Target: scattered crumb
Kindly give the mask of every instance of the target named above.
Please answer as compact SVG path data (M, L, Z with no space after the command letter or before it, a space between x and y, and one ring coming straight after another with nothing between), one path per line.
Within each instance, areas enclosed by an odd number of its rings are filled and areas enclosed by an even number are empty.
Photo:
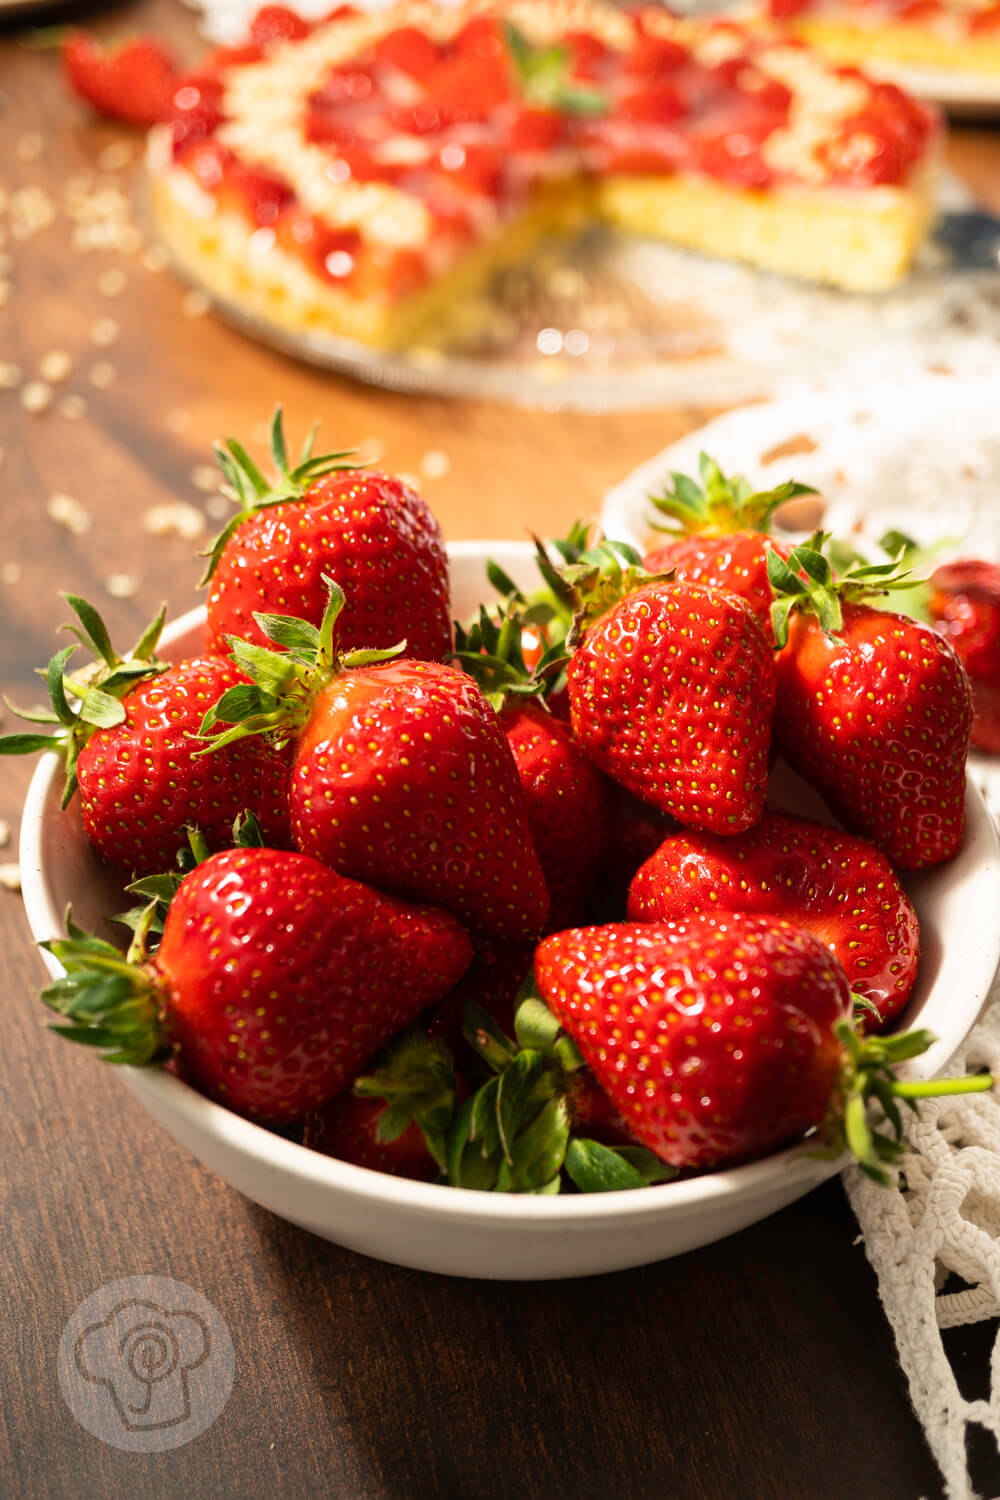
M125 573L115 573L108 576L105 582L104 586L108 594L115 598L126 599L134 597L138 590L140 581L137 576Z
M561 267L549 273L546 279L547 289L556 297L566 299L579 297L586 289L586 280L583 274L579 271L569 267Z
M0 864L0 887L11 892L18 892L21 888L20 869L17 863Z
M28 132L21 136L16 145L15 149L17 157L22 161L29 162L38 160L42 156L44 148L44 140L41 134L37 132Z
M154 245L147 248L142 257L142 264L145 269L154 273L162 272L167 268L170 262L169 254L163 246Z
M1 362L0 367L0 389L14 389L21 384L23 372L19 366L10 362Z
M56 493L51 496L47 504L47 513L52 520L75 535L82 535L90 531L92 524L92 519L89 513L75 498L63 493Z
M98 167L103 171L110 172L120 171L129 165L133 157L133 148L132 143L124 140L110 144L99 153L97 160Z
M120 296L125 290L127 283L127 279L124 272L117 268L112 268L103 272L98 279L98 291L105 297L112 298Z
M20 581L22 574L22 569L20 564L16 562L8 562L0 566L0 581L6 584L15 584Z
M112 384L116 376L116 371L113 365L106 361L99 361L93 365L88 373L88 378L93 386L99 389L106 389Z
M447 475L451 467L451 461L447 453L442 450L434 449L425 453L420 461L420 471L427 479L435 479L442 478Z
M211 520L220 520L228 518L232 513L232 504L222 493L216 493L207 498L204 505L205 512Z
M377 463L382 459L384 452L384 443L377 438L370 437L363 440L357 445L354 456L358 463L366 464Z
M169 431L175 434L182 434L188 430L191 420L190 413L182 409L175 409L167 413L165 423Z
M57 408L60 415L69 420L79 420L86 414L87 406L85 398L75 393L70 393L61 399Z
M26 383L21 389L20 398L23 408L29 413L35 415L43 413L51 404L53 397L52 387L42 380L33 380Z
M145 512L143 519L144 530L149 534L160 537L176 535L185 540L195 540L204 530L204 517L200 511L186 502L174 501L154 506Z
M68 379L72 369L72 359L67 351L60 349L53 349L42 356L39 365L39 372L42 379L49 384L58 384Z
M48 192L37 186L29 186L17 190L11 195L9 204L11 233L14 239L21 241L27 240L51 225L56 216L56 207Z
M208 494L213 493L217 490L220 478L219 470L210 464L199 464L194 467L190 476L192 485L198 490Z
M798 434L774 446L761 455L759 460L762 466L766 466L781 459L816 452L818 444L806 434Z
M205 315L209 310L211 305L210 298L204 293L198 290L192 290L186 293L182 301L182 309L184 316L191 318L197 318Z
M0 848L5 847L9 844L11 835L10 823L0 818Z
M101 318L96 321L90 331L90 337L92 342L99 347L106 348L113 346L118 340L120 333L120 325L112 318Z

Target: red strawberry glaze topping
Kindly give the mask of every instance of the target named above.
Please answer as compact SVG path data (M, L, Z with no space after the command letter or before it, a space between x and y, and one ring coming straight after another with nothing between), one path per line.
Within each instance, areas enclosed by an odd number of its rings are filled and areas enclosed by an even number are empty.
M615 46L576 22L550 54L556 59L540 91L517 57L497 16L482 14L427 33L408 21L381 32L344 7L314 28L277 5L259 13L248 49L217 50L175 92L170 114L175 158L190 168L205 191L217 192L187 153L192 144L219 133L227 146L227 116L238 126L247 116L230 84L251 69L284 68L272 86L288 91L288 57L298 43L313 50L327 38L332 60L326 70L306 72L297 124L303 145L324 153L326 178L343 186L377 184L397 190L425 210L423 240L383 241L369 214L335 226L318 213L307 185L264 145L259 165L283 180L296 223L305 215L337 234L349 228L357 239L317 251L322 234L277 236L281 250L302 256L312 273L359 296L400 297L442 270L464 245L517 213L540 182L589 173L697 173L738 188L765 189L791 181L857 188L904 183L936 128L934 113L888 85L872 85L854 69L836 69L801 52L816 73L794 94L788 71L797 43L754 36L729 22L685 23L659 10L637 12ZM258 186L251 180L243 198L227 187L221 200L260 228ZM799 128L814 92L823 95L827 132L819 142ZM353 56L339 42L344 26L361 27ZM828 89L839 90L840 108L829 108Z

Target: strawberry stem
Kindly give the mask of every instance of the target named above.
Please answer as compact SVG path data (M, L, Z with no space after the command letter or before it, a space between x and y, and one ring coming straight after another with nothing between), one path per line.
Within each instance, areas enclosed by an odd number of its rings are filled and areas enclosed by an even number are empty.
M741 531L769 532L773 512L782 503L802 495L818 493L813 487L790 480L770 490L755 491L743 475L726 477L717 462L702 451L698 460L700 482L675 470L670 473L672 488L665 487L661 494L649 497L657 512L667 518L666 524L652 522L653 530L676 536L695 534L719 536Z
M165 619L165 605L147 626L134 647L123 658L113 648L105 623L96 609L78 595L63 594L81 624L64 626L77 638L77 643L63 648L50 659L44 674L53 712L22 710L4 700L17 716L29 722L55 726L53 734L18 734L0 737L0 756L55 750L65 755L66 773L62 803L65 809L77 789L77 763L81 751L98 729L112 727L123 722L127 714L121 700L141 680L165 671L167 664L156 659L155 652ZM97 660L74 674L67 673L68 662L82 644Z
M270 484L241 442L232 437L212 445L215 459L239 506L239 511L213 540L203 555L209 560L199 586L206 586L214 575L229 539L243 522L256 511L302 498L319 479L331 473L356 470L365 466L351 456L356 450L350 449L314 456L312 451L318 427L316 422L307 436L297 466L289 468L281 404L275 407L270 430L270 443L275 475L274 483Z
M989 1091L995 1082L990 1074L978 1074L960 1078L898 1081L894 1069L902 1062L925 1053L936 1039L931 1032L921 1029L890 1036L859 1036L848 1021L842 1021L834 1028L845 1053L840 1083L832 1099L824 1131L830 1149L837 1154L846 1146L864 1173L882 1185L892 1185L903 1157L902 1120L897 1099L916 1111L918 1099ZM878 1104L888 1129L870 1119L869 1104Z
M197 755L206 754L253 735L267 735L279 747L295 737L308 720L317 695L342 671L393 659L405 652L405 640L387 649L360 649L339 655L336 648L335 627L346 600L343 591L332 578L322 575L329 594L320 627L298 617L255 613L253 617L261 631L284 650L277 652L233 636L228 637L233 662L250 681L228 689L206 713L197 733L208 742ZM220 722L230 726L213 733Z
M913 589L919 581L912 577L911 569L902 565L908 561L906 548L886 564L862 563L849 568L840 578L835 579L831 565L823 550L830 542L830 535L820 531L792 550L786 562L772 548L767 555L767 571L774 598L771 608L771 622L776 644L780 650L787 642L789 617L794 610L815 615L826 635L837 635L843 627L842 604L883 596L893 591Z
M67 911L67 937L39 944L60 961L66 973L42 991L42 999L64 1022L51 1027L63 1037L98 1049L108 1063L140 1066L165 1061L174 1053L164 1021L163 998L154 971L144 962L145 939L155 915L156 903L150 902L145 918L139 924L127 958L117 948L76 926Z

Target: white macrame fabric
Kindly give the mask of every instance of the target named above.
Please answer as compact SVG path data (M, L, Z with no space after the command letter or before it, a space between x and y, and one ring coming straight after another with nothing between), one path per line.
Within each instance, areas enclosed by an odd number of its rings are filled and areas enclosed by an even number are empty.
M1000 1453L1000 1337L993 1346L989 1397L970 1401L961 1394L940 1330L1000 1317L1000 1093L923 1100L918 1115L904 1111L905 1154L899 1188L881 1188L853 1167L844 1172L844 1184L862 1231L866 1252L878 1278L879 1293L894 1335L915 1410L944 1478L948 1500L996 1500L996 1495L979 1497L973 1489L967 1466L966 1428L975 1422L992 1433ZM1000 1078L1000 981L996 983L979 1021L945 1071L954 1075L985 1068ZM951 1272L966 1285L959 1291L944 1290ZM988 797L994 813L1000 812L997 797Z

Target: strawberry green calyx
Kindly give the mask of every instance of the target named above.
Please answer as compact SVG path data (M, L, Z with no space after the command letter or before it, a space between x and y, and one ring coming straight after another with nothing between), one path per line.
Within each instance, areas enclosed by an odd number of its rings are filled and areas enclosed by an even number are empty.
M63 648L52 657L44 673L52 711L22 710L8 703L15 715L30 722L54 727L51 733L21 733L0 737L0 755L24 754L57 749L65 755L66 769L62 806L67 806L77 788L77 761L82 750L96 731L123 723L127 714L121 700L139 681L165 671L167 664L157 659L154 653L165 621L165 605L145 629L133 649L122 658L113 648L105 623L96 609L79 596L65 593L64 597L75 613L80 624L63 627L77 637L77 643ZM81 644L93 653L96 661L74 674L67 670L70 659Z
M627 543L607 538L578 521L567 538L546 543L535 535L536 563L545 585L543 592L529 597L531 612L524 623L543 622L539 610L544 604L551 612L551 617L558 627L547 631L551 643L565 640L567 654L575 648L585 628L623 598L645 584L671 577L670 573L652 573L645 568L640 553ZM523 595L515 593L509 597L523 601ZM550 548L556 552L558 560L554 559Z
M573 1093L572 1077L584 1064L578 1048L534 990L531 977L525 984L515 1018L516 1040L509 1038L482 1008L470 1002L465 1009L464 1034L492 1074L474 1095L458 1104L448 1136L447 1179L450 1184L478 1190L549 1195L561 1192L563 1170L580 1191L589 1192L636 1188L675 1177L676 1171L642 1147L612 1147L574 1136L571 1102Z
M67 912L67 938L41 942L41 946L60 961L66 973L42 991L43 1002L63 1019L51 1028L66 1039L96 1048L107 1063L141 1066L164 1062L175 1052L164 1021L163 1004L154 972L146 965L146 935L154 914L155 903L149 903L147 921L139 923L128 955L124 957L117 948L76 926Z
M293 739L308 720L316 697L342 670L366 666L398 657L406 650L405 640L388 649L366 649L338 653L334 629L345 602L344 592L334 580L323 575L330 596L319 628L298 617L257 613L252 616L264 635L283 648L279 653L235 637L228 637L233 662L250 681L229 689L205 715L198 734L208 741L203 754L252 735L267 734L277 747ZM220 722L228 727L213 733Z
M883 1186L892 1185L904 1155L900 1099L916 1112L918 1099L989 1091L995 1082L991 1074L902 1082L894 1074L899 1064L925 1053L937 1038L928 1030L915 1030L888 1036L859 1036L849 1022L843 1020L834 1028L845 1054L839 1083L822 1133L832 1155L848 1149L865 1175ZM874 1101L880 1108L888 1128L871 1122L869 1107Z
M241 509L213 540L204 555L209 559L199 586L206 586L213 576L229 539L248 516L261 509L300 499L316 481L328 474L359 469L363 465L352 459L353 450L343 450L315 456L312 451L319 423L310 430L294 468L290 468L283 426L283 412L280 403L275 409L271 424L270 443L276 478L270 485L239 440L231 438L213 445L214 456Z
M741 531L769 532L772 514L779 505L798 496L818 493L813 487L791 479L769 490L756 491L742 475L727 477L714 459L702 451L699 456L699 482L673 470L670 475L672 487L665 487L661 494L648 496L658 514L666 518L665 522L651 522L654 530L676 536L697 533L715 537Z
M395 1038L376 1060L375 1071L354 1080L353 1091L358 1097L385 1100L387 1107L380 1116L375 1131L376 1141L389 1144L402 1136L413 1122L419 1127L429 1151L443 1174L447 1171L447 1141L456 1106L456 1082L454 1061L446 1044L415 1027Z
M573 82L571 75L571 59L569 51L561 45L534 47L515 25L508 21L503 26L507 47L523 100L532 107L556 111L564 115L595 116L607 113L608 99L605 93Z
M115 916L113 920L137 933L143 930L146 952L154 951L162 934L169 905L186 875L212 855L202 832L196 827L189 827L185 830L187 843L177 850L175 868L140 878L126 886L126 891L141 898L141 903ZM265 842L260 825L254 813L247 808L234 821L232 831L233 848L264 848Z
M531 698L543 702L557 678L566 655L561 643L549 647L532 669L526 665L523 653L523 638L525 630L530 628L525 611L515 603L508 602L497 617L481 605L478 619L467 627L455 624L455 650L449 657L474 679L486 698L498 713L510 698Z
M900 590L912 590L915 582L908 567L905 548L894 558L883 564L860 563L836 579L830 562L823 550L830 540L829 534L817 532L806 542L793 549L786 562L774 549L767 554L768 577L775 597L771 607L771 620L776 645L779 649L787 643L789 616L793 610L815 614L827 636L839 633L843 625L842 604L862 602Z

